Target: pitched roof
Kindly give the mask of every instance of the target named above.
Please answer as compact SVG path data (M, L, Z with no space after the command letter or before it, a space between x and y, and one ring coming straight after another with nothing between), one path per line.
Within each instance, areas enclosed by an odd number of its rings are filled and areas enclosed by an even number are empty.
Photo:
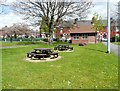
M91 27L93 26L74 26L74 27L70 29L70 33L96 33L96 30Z

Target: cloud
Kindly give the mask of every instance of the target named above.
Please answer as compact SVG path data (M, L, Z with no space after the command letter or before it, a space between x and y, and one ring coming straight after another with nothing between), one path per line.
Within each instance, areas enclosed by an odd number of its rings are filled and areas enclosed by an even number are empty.
M94 0L94 2L92 2L96 5L91 9L91 11L88 16L87 19L87 20L92 19L94 13L97 13L104 19L108 18L107 17L107 3L104 1L103 3L102 0L100 1L102 2L98 2L98 0ZM110 4L110 11L111 15L110 13L111 17L112 17L116 15L117 7L118 6L116 6L118 2L117 1L119 0L114 0L114 2L112 2L108 3Z
M19 23L24 22L26 21L22 20L23 16L17 15L7 8L6 7L7 11L6 10L7 14L3 15L5 14L1 14L0 17L0 22L1 20L0 24L0 28L6 26L6 25L9 26L13 25L15 23ZM106 1L108 0L90 0L93 1L95 4L96 5L92 8L90 13L87 14L89 14L87 18L87 19L91 20L89 19L92 19L94 13L98 13L101 17L102 15L102 17L104 20L107 16L107 5ZM110 2L111 10L111 15L115 14L116 8L118 6L114 6L117 5L118 1L120 1L120 0L110 0L111 4ZM9 3L9 4L16 1L17 0L7 0L6 4L7 3Z
M106 1L113 2L119 2L120 0L91 0L94 2L108 2Z
M12 3L17 1L15 0L6 0L6 3L8 4Z
M11 12L5 15L3 14L0 15L0 22L1 20L0 24L0 28L4 27L5 26L11 26L16 23L21 23L25 21L23 19L22 21L22 16L19 15L19 16Z

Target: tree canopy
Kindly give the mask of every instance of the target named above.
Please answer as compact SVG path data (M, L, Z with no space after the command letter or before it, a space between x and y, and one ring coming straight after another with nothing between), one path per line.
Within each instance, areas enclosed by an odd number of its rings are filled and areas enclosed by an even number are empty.
M103 21L101 16L100 16L96 13L95 13L92 19L92 22L91 22L93 26L93 28L97 31L99 31L103 29L104 27Z

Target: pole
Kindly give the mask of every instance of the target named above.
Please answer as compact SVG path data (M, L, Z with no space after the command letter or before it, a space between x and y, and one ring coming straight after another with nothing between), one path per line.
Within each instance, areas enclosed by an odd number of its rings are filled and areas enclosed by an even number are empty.
M110 53L110 13L109 0L107 0L107 27L108 35L107 48L107 53Z

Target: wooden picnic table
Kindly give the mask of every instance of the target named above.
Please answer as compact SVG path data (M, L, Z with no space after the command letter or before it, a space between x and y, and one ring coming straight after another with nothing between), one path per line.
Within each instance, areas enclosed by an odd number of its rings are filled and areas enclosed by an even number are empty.
M50 57L52 54L53 58L58 57L58 53L56 52L52 52L50 48L37 48L33 49L36 50L32 52L28 52L27 55L28 58L32 58L32 57L41 59L41 58L45 59L43 58Z
M62 51L70 49L73 50L73 47L71 47L67 44L60 44L56 46L55 45L54 50L57 50Z
M51 49L49 48L36 48L34 49L36 53L38 51L42 53L47 52L45 53L51 52Z

